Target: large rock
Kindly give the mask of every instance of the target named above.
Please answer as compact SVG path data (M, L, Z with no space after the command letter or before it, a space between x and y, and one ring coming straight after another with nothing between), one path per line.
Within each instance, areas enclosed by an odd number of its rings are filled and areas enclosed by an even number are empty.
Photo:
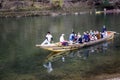
M2 4L2 9L12 9L25 8L32 7L30 6L34 3L31 1L4 1Z

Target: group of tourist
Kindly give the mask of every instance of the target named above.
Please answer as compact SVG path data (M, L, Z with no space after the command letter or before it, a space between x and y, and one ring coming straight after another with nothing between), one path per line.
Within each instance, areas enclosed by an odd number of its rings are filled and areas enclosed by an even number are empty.
M59 40L61 44L61 45L65 46L69 46L67 45L76 43L80 44L78 43L82 44L82 43L96 40L103 38L107 36L106 27L104 26L103 25L102 32L90 30L90 31L83 32L83 35L81 35L78 31L78 34L75 34L73 31L69 36L69 41L65 40L64 38L65 34L63 34L61 35ZM46 40L40 45L44 45L45 43L50 44L50 43L53 39L52 35L51 35L49 31L46 36Z

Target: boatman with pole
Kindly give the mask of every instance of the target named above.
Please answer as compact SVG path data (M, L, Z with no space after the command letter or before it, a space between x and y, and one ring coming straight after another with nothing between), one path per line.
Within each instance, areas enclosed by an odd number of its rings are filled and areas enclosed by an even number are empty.
M106 32L107 30L105 26L106 25L103 25L102 31L104 34L105 30Z
M105 26L106 25L103 25L102 32L103 37L104 39L107 35L107 30Z
M41 45L46 45L44 44L50 45L50 44L53 39L53 37L49 31L46 36L46 38Z

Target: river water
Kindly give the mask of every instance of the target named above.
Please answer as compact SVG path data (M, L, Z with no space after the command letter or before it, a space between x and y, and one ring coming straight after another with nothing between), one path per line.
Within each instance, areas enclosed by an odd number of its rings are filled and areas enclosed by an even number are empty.
M59 41L59 38L62 33L66 34L65 35L65 39L67 40L69 35L72 31L77 32L75 33L80 32L81 34L85 31L92 29L93 30L97 30L101 31L101 27L106 24L107 29L110 30L115 31L119 33L120 31L120 15L118 14L109 14L105 15L101 14L97 15L93 14L92 15L88 14L85 14L81 15L76 15L58 16L54 17L50 16L30 17L18 18L0 18L0 80L89 80L93 80L95 76L106 74L110 75L108 74L120 73L120 36L119 34L115 35L115 36L114 40L93 46L83 49L62 53L54 53L35 47L36 44L39 44L43 42L46 34L49 30L52 34L54 39L54 42Z

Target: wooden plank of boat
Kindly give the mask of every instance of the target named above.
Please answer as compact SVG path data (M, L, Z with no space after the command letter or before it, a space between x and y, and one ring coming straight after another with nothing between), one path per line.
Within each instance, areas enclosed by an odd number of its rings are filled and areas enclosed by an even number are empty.
M86 43L82 43L84 44L75 44L67 46L56 47L44 48L45 49L55 52L68 51L73 50L84 47Z
M56 43L47 44L43 45L39 44L36 44L36 47L47 47L45 48L49 47L53 47L60 46L60 44L59 46L60 42L56 42Z
M96 11L95 14L100 14L104 12L105 11Z
M109 40L114 38L114 34L117 32L111 31L107 31L108 35L107 37L93 41L82 43L84 44L74 44L67 46L59 46L59 44L58 46L59 42L57 43L53 43L55 44L40 46L42 45L38 45L36 46L50 51L57 52L65 51L74 50L76 49L85 47L93 45L99 43Z

